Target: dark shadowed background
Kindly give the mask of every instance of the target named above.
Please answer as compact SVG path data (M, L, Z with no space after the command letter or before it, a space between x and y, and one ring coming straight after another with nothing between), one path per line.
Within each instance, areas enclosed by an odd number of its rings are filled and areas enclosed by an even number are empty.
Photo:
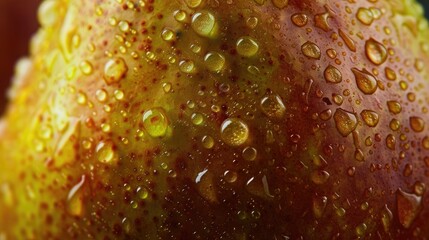
M36 31L38 24L36 19L37 7L42 0L0 0L0 114L3 112L6 104L6 99L5 94L10 83L11 77L12 77L15 63L19 58L26 55L28 51L28 44L30 36ZM426 7L426 15L429 19L429 0L420 0Z

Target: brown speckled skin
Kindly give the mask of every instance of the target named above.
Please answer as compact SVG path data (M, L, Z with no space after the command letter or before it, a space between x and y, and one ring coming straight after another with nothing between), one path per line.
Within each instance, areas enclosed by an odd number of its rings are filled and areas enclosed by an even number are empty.
M93 1L78 0L64 3L64 10L75 12L73 24L81 42L64 55L60 27L65 24L61 20L48 31L39 32L40 41L33 44L30 65L15 82L13 101L0 126L0 213L0 235L15 239L351 239L428 239L429 199L426 191L418 195L414 185L429 185L428 166L424 164L429 151L423 147L423 139L429 136L428 94L429 78L426 67L429 63L429 31L417 5L403 1L330 1L290 0L286 8L278 9L268 0L262 7L253 1L239 0L222 3L207 0L195 10L189 9L182 0L170 1L147 0L145 6L132 9L115 1ZM220 26L217 36L210 39L198 36L189 23L178 23L172 13L179 8L189 13L203 10L211 12ZM249 125L250 137L242 147L231 147L222 142L220 131L221 122L230 117L240 118ZM142 113L154 107L162 107L168 116L171 134L163 138L151 138L143 128ZM109 60L106 51L125 60L128 66L127 75L118 83L107 85L103 79L104 64ZM333 117L323 121L318 115L329 108L333 114L341 109L354 114L358 122L353 132L344 137L339 132ZM264 95L272 93L279 94L287 108L282 119L271 119L262 112L259 104ZM357 87L352 68L367 69L378 79L378 85L375 94L366 95ZM365 41L371 37L380 42L390 51L386 61L379 66L372 63L365 54ZM258 56L250 58L240 57L235 48L236 40L243 36L252 36L259 44ZM222 73L211 73L204 66L204 54L210 51L216 51L225 55L226 65ZM112 164L98 162L96 146L105 141L113 142L118 161ZM83 206L79 214L70 214L68 196L72 188L82 180L83 175L85 180L79 191ZM380 9L384 13L369 26L362 24L355 16L360 7ZM307 58L301 51L301 45L308 41L315 43L322 50L320 59ZM342 82L337 84L326 83L323 70L331 64L342 73ZM379 122L375 128L367 126L360 114L364 109L378 112ZM108 24L111 17L128 21L137 34L122 33L118 27ZM178 65L181 60L193 60L197 69L193 75L180 72ZM314 15L330 12L327 30L315 27ZM256 161L245 161L240 154L247 145L258 149ZM416 116L427 122L423 132L412 131L409 118ZM302 27L295 26L290 19L295 12L308 15L308 23ZM160 37L164 27L176 30L175 40L168 43ZM351 51L338 34L339 28L354 40L356 51ZM89 75L82 74L78 67L84 59L92 63L94 71ZM213 149L205 149L200 142L204 135L211 135L215 141ZM402 107L401 113L392 114L387 107L387 101L398 101ZM191 115L196 112L203 113L205 120L199 127L192 124ZM95 96L98 89L105 89L109 95L106 103L100 103ZM314 205L326 197L326 206L319 217L314 212ZM329 173L329 178L321 184L314 183L316 173ZM406 200L407 208L397 203L405 196L421 200L418 205ZM388 80L384 74L387 66L397 73L397 80ZM225 171L236 172L237 180L230 184L224 177ZM392 131L388 125L394 117L401 122L400 130ZM386 147L386 138L390 133L396 140L394 150ZM114 38L117 33L129 42L126 53L119 51L125 44ZM252 15L260 20L253 30L245 22ZM149 198L141 199L136 192L139 187L149 190ZM382 216L386 207L392 214L388 224L383 225ZM200 44L203 52L196 54L190 50L190 44ZM66 130L60 130L60 116L66 112ZM44 140L40 129L52 128L52 135ZM336 49L337 57L331 60L325 52L330 48ZM123 100L116 100L113 96L116 89L126 94ZM332 94L341 94L345 101L336 105ZM260 72L256 75L247 71L249 64L258 67ZM266 131L272 130L275 141L267 143ZM78 103L79 93L86 94L88 101L83 104ZM172 92L164 93L163 83L172 83ZM100 130L103 123L111 124L111 131L107 133ZM404 221L403 214L416 218L408 226ZM76 74L67 81L67 72L76 66ZM358 161L355 156L358 149L365 160ZM102 16L98 16L96 6L103 8ZM155 59L148 59L147 51L155 54ZM400 80L408 84L404 91L400 86ZM131 52L138 52L139 58L133 59ZM415 100L410 101L409 93L415 93ZM219 111L212 111L211 105L219 106ZM105 105L111 106L111 113L105 111ZM137 131L145 131L145 136L139 137ZM84 141L93 143L85 149ZM192 109L188 101L196 102ZM201 179L196 176L205 171Z

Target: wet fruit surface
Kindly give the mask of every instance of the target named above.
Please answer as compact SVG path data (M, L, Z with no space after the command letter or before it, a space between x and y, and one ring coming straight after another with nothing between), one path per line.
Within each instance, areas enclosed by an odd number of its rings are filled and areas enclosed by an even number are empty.
M9 112L0 123L0 239L318 239L425 239L429 236L427 183L429 185L428 80L429 50L427 21L422 18L421 7L412 1L330 1L236 0L223 2L203 0L163 1L85 1L47 0L40 9L40 29L31 42L31 56L18 63Z

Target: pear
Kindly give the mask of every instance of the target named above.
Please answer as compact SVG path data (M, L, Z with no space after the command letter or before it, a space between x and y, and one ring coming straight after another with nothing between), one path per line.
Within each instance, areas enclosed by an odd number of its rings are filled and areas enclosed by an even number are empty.
M429 80L429 29L421 6L415 0L371 0L365 1L289 0L134 0L45 0L37 12L41 27L31 40L30 55L18 62L7 112L0 124L0 239L420 239L429 237L428 209L429 159Z

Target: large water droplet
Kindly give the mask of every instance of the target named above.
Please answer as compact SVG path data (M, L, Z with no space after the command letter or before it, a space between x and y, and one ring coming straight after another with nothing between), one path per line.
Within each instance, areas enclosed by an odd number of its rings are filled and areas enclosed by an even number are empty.
M327 205L328 199L326 196L321 196L323 197L318 196L314 196L316 197L313 197L313 203L312 205L313 213L316 218L320 218L322 217Z
M390 227L393 219L393 215L390 209L385 205L381 213L381 221L383 225L385 232L390 232Z
M389 111L394 114L398 114L402 111L402 107L399 102L395 101L388 101L387 104Z
M419 214L422 208L421 201L422 197L418 196L414 194L407 193L403 191L399 188L396 193L397 201L397 208L399 221L404 228L410 228L415 219Z
M301 27L305 26L307 24L308 20L308 19L307 15L306 15L302 13L296 13L298 14L293 14L291 18L292 21L296 26Z

